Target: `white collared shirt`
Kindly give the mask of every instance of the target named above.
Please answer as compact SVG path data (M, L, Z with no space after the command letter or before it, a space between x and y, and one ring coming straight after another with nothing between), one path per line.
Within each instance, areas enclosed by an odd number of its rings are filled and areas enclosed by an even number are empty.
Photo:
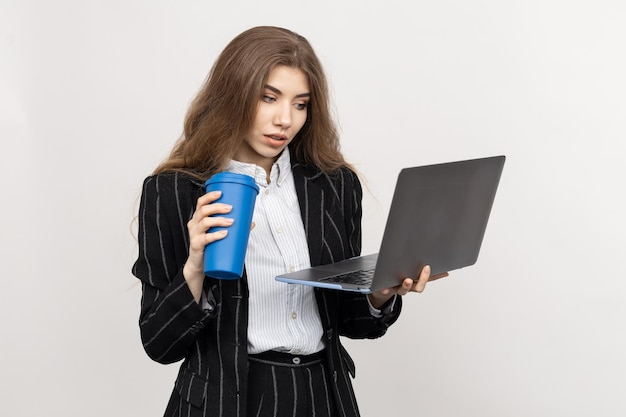
M308 247L291 169L289 152L285 150L271 168L269 185L264 169L254 164L231 161L225 171L245 174L253 177L260 190L256 200L253 218L255 226L250 235L245 261L249 292L248 353L253 354L273 350L297 354L311 354L324 349L323 330L313 288L302 285L293 285L277 282L275 276L286 272L290 272L310 267L310 261Z

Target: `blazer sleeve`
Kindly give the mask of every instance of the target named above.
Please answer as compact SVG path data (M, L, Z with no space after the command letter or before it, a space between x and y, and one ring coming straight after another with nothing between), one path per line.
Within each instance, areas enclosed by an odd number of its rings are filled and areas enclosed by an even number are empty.
M194 201L197 193L191 181L179 181L179 174L161 174L147 178L144 182L138 218L138 235L139 253L132 272L142 282L142 295L139 325L143 346L150 358L161 363L170 363L183 359L211 314L204 311L195 301L181 272L188 253L188 235L186 224L193 211L190 201Z
M401 311L402 301L401 297L395 297L395 301L387 303L381 310L383 315L377 318L371 314L370 306L365 295L347 292L338 292L340 309L339 333L347 337L354 338L376 338L385 334L389 326L397 320ZM361 254L362 237L362 188L357 175L352 170L346 170L347 174L343 178L343 208L345 228L348 237L350 258Z

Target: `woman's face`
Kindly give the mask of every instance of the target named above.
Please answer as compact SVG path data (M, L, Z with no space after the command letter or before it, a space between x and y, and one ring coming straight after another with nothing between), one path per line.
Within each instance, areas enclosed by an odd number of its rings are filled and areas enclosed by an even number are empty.
M256 164L262 167L269 173L272 165L280 154L295 136L305 123L310 95L308 78L301 70L286 66L276 66L270 71L269 76L259 103L254 121L234 159L243 162Z

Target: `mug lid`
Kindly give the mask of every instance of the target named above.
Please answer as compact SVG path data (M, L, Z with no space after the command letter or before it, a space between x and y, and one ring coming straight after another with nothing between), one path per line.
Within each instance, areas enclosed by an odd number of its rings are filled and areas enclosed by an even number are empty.
M258 193L259 189L258 185L255 182L254 178L248 175L230 172L221 172L212 176L212 177L205 181L205 188L210 184L225 182L233 183L237 183L248 186L252 188Z

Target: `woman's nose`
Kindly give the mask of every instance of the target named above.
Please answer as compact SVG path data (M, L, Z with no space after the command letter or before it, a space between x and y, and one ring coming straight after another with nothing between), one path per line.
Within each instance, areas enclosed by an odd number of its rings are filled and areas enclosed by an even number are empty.
M292 117L291 116L291 106L287 105L281 105L276 108L275 120L274 122L275 124L284 128L288 128L291 124Z

